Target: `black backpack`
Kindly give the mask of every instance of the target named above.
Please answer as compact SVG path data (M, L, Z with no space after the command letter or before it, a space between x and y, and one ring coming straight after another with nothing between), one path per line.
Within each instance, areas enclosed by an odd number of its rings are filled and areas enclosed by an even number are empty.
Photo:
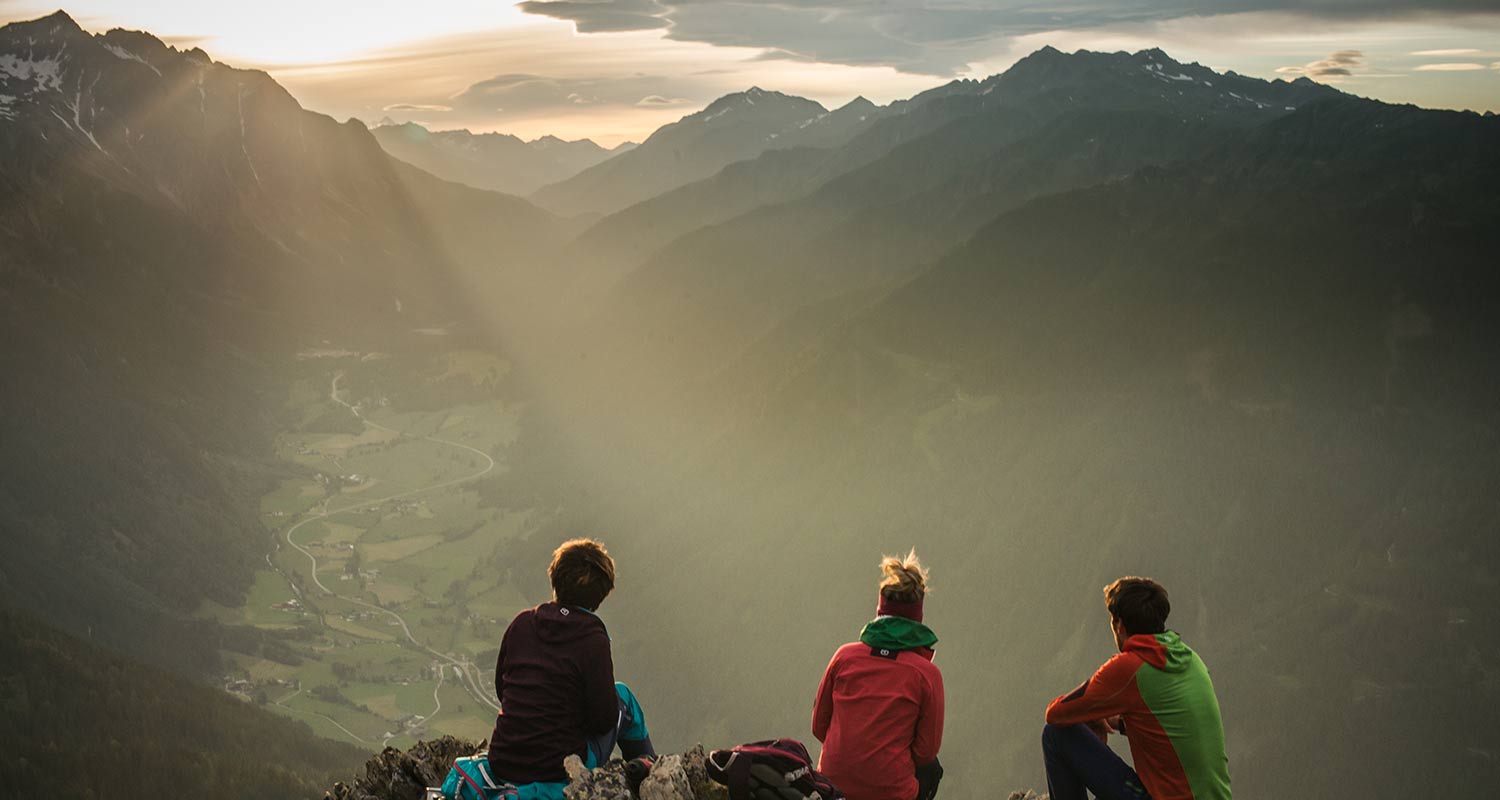
M776 739L745 744L728 750L714 750L708 755L706 766L709 777L728 788L730 800L843 800L843 794L824 776L814 769L808 751L801 742L791 739Z

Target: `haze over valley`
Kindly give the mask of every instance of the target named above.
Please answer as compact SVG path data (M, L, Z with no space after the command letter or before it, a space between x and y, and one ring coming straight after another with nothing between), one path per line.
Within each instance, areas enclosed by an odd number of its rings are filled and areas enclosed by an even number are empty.
M545 566L560 541L583 534L604 540L620 566L617 589L604 606L617 674L637 691L663 751L789 736L809 742L810 707L827 658L872 616L878 557L915 546L934 573L929 622L949 693L943 797L963 800L1044 785L1038 742L1044 707L1114 652L1099 588L1122 574L1154 575L1172 591L1172 624L1214 671L1236 790L1243 796L1479 796L1500 779L1492 721L1500 704L1500 276L1500 116L1379 101L1303 73L1268 79L1176 59L1167 49L1034 49L994 74L941 80L899 99L824 101L766 84L726 92L632 142L489 131L420 120L340 121L302 103L270 74L143 31L89 29L61 12L0 27L0 376L0 624L4 624L0 785L17 795L315 797L376 752L449 735L479 741L495 722L495 652L512 616L551 597Z

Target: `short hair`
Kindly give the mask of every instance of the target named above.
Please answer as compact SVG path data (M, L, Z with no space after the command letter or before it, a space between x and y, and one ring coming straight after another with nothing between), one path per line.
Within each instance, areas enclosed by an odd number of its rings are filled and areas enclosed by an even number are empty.
M927 591L927 583L930 573L921 564L915 550L911 549L905 558L885 555L881 563L883 578L879 586L881 596L892 601L906 603L915 603L923 600Z
M1120 621L1129 635L1161 633L1165 631L1165 624L1170 612L1170 603L1166 589L1153 579L1133 576L1126 576L1118 579L1104 588L1105 604L1112 618Z
M615 586L615 564L602 544L588 538L577 538L565 542L554 551L548 574L557 602L566 605L579 606L596 611Z

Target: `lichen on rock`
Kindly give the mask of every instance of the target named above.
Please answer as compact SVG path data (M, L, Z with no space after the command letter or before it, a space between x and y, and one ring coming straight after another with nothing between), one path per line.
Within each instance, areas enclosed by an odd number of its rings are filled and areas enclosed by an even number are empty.
M663 755L655 761L650 772L642 782L639 791L639 800L727 800L727 790L708 777L704 747L700 743L685 753ZM626 773L625 761L615 759L593 770L587 770L576 756L571 756L564 763L571 780L564 792L566 800L634 800Z
M355 780L352 784L336 783L325 795L325 800L421 800L427 787L441 785L456 758L476 754L484 744L445 736L438 739L418 742L405 752L388 746L366 763L364 776Z

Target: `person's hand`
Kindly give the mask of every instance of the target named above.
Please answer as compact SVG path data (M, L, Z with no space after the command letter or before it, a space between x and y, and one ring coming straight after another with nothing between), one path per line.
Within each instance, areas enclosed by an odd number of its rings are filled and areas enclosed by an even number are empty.
M1087 727L1102 741L1107 743L1110 730L1105 721L1101 719L1092 721L1086 723Z
M1111 731L1122 734L1125 732L1125 727L1123 715L1115 715L1102 720L1105 726Z

